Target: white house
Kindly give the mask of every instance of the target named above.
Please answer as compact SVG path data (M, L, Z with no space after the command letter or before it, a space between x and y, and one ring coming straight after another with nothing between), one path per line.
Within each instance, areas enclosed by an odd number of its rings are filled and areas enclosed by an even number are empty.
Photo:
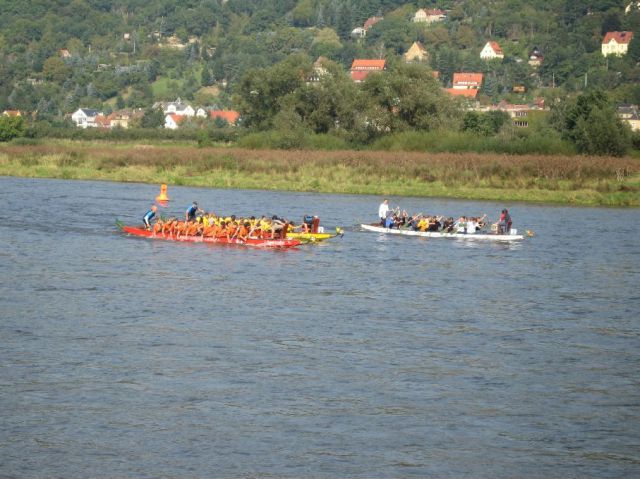
M164 115L171 114L176 114L182 116L193 117L196 113L193 107L189 104L183 101L178 97L177 100L173 102L156 102L153 106L153 108L162 108Z
M202 107L198 107L195 111L195 116L199 118L206 118L208 117L208 113L206 109Z
M623 121L627 122L633 131L640 131L640 108L636 105L622 105L618 107L618 115Z
M484 60L489 60L498 58L503 60L504 55L502 50L498 43L494 41L489 41L482 50L480 54L480 58Z
M625 10L625 14L630 14L635 11L640 9L640 1L632 1L626 6Z
M166 114L173 113L178 114L176 115L191 117L195 115L195 111L193 107L189 104L184 102L179 98L174 102L167 103L167 107L165 112Z
M77 127L84 128L93 127L97 127L96 118L103 115L103 113L95 109L80 108L71 115L71 120L75 123Z
M412 21L418 23L425 23L430 24L443 21L446 19L446 14L443 10L437 9L419 9L414 15Z
M365 37L366 35L366 29L365 29L361 27L357 27L353 29L351 33L351 37L355 39L360 39Z
M165 116L165 123L164 128L174 130L178 128L180 124L181 123L185 120L186 116L180 115L174 113L170 113Z
M619 32L615 31L613 32L607 32L602 42L601 48L602 54L604 57L611 55L621 56L626 54L628 49L629 44L633 38L633 31L625 31Z

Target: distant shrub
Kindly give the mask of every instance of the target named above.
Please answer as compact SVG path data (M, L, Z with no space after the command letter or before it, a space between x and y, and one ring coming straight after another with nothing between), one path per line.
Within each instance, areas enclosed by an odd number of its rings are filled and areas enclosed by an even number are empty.
M242 148L255 149L272 149L295 150L301 149L324 150L342 150L351 148L349 143L345 140L334 135L326 134L320 134L302 133L299 131L293 131L289 132L277 130L269 130L271 131L249 133L239 137L237 141L237 146Z
M522 132L518 133L510 133L490 137L482 136L469 132L448 131L418 132L405 132L386 136L376 141L369 148L373 150L396 151L416 151L438 153L451 152L449 153L466 152L491 153L526 154L575 154L575 149L567 142L563 141L556 135L550 135L544 136Z
M199 130L197 134L198 147L209 147L221 143L231 143L236 142L239 136L237 128L228 126L225 128L213 128L205 130Z
M30 138L46 138L80 140L130 141L141 140L154 140L197 141L198 129L184 129L172 130L161 128L132 128L128 129L118 128L111 129L91 128L84 129L75 127L58 127L42 122L37 122L29 126L24 135Z
M315 135L310 135L309 140L312 149L327 150L345 150L351 147L347 141L341 138L337 137L333 135L323 134L319 134Z
M13 145L24 146L29 146L38 145L42 143L41 140L33 138L23 137L18 137L11 140L11 144Z
M637 150L640 150L640 131L634 131L632 134L631 139L632 147Z
M19 137L23 135L25 130L25 124L23 118L19 116L11 117L13 116L0 116L0 142L8 141L14 138Z

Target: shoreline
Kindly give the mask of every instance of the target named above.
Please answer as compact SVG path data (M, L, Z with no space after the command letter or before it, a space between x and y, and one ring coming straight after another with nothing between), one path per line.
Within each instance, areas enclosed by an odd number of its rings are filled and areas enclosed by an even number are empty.
M640 161L632 158L565 156L470 154L361 151L352 150L332 151L251 150L236 148L199 148L195 146L139 143L119 144L88 142L51 142L34 145L0 144L0 176L130 182L200 187L393 196L522 202L583 206L640 207Z

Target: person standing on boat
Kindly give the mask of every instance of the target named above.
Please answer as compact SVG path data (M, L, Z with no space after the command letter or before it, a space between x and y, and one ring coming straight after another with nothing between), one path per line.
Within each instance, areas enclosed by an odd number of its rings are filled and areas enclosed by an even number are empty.
M144 216L143 219L144 224L146 229L150 230L151 228L151 221L156 215L157 210L157 206L156 205L152 205L151 207Z
M511 218L507 209L502 209L500 217L498 223L498 234L508 234L511 228L512 222Z
M193 221L196 219L196 215L199 211L204 212L198 207L198 203L194 201L191 206L187 209L185 216L185 220L188 221Z
M389 210L388 199L384 199L384 200L380 205L378 214L380 219L380 223L383 227L384 226L388 215Z

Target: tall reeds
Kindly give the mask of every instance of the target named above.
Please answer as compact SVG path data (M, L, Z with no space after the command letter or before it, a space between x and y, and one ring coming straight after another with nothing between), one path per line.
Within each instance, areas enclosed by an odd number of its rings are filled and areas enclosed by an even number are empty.
M5 145L0 147L0 175L103 179L121 181L164 182L198 186L301 190L330 192L462 197L490 199L514 199L614 205L640 205L640 162L634 158L460 153L428 153L397 151L357 151L351 150L321 151L261 150L234 148L203 148L175 145L157 145L90 143L71 142L30 145Z

